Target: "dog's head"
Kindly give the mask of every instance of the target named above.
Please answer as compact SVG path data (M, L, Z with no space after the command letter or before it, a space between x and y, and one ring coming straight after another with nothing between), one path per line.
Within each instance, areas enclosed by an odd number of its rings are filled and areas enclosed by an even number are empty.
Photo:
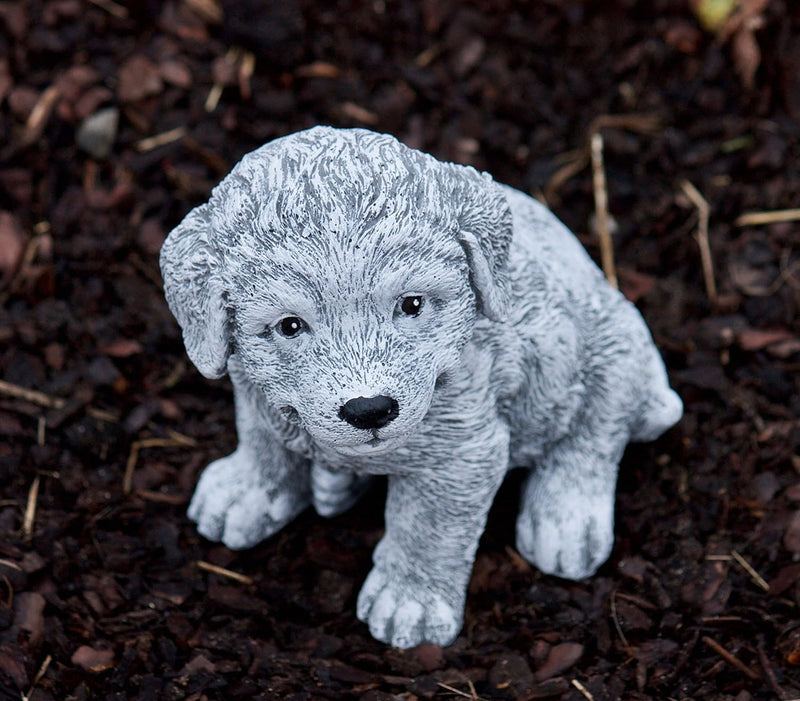
M213 378L224 374L230 354L235 352L250 380L286 418L302 425L318 443L350 455L377 453L397 446L415 429L428 411L437 381L456 365L479 314L498 321L504 317L508 294L506 263L511 233L511 215L503 193L491 179L468 167L443 163L388 136L365 131L319 127L279 139L246 156L213 192L209 202L191 211L166 240L160 256L167 300L182 329L188 354L203 375Z

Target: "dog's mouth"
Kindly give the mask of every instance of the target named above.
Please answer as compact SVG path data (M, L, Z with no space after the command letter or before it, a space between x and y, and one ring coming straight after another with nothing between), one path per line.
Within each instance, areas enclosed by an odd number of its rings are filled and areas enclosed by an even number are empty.
M378 431L372 431L372 436L369 440L360 443L342 444L336 444L333 448L338 452L344 455L353 456L372 456L381 454L389 451L400 445L403 441L405 437L398 437L384 438L378 435Z

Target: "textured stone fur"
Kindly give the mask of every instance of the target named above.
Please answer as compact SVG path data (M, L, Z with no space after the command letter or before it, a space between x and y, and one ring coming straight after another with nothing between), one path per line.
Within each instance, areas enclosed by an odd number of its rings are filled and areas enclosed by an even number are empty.
M234 389L239 445L234 453L207 466L188 510L202 535L244 549L275 533L311 503L323 515L336 515L357 501L371 475L389 475L385 535L374 552L374 566L358 597L358 614L377 639L405 648L426 641L447 645L459 632L475 552L494 494L511 466L527 468L517 526L517 548L544 572L575 579L589 576L607 559L613 544L613 507L618 464L628 440L652 440L680 419L683 405L669 387L662 362L638 310L610 287L573 235L542 204L467 167L443 163L386 135L320 127L279 139L246 156L218 186L207 203L193 210L166 240L161 256L167 301L182 327L188 355L206 377L230 375ZM391 396L399 406L396 418L380 428L360 429L339 418L342 405L354 397ZM278 333L278 322L284 317L300 317L308 325L293 339ZM397 304L412 294L424 300L419 316L403 315Z

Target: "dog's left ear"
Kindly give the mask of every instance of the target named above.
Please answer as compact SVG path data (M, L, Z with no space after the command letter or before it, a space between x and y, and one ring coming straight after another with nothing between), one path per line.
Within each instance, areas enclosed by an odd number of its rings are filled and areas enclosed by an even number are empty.
M487 174L479 174L471 168L467 168L465 190L460 193L464 204L460 219L459 240L466 252L470 268L471 281L478 297L479 309L487 317L496 321L503 321L507 317L510 300L510 283L507 266L508 251L512 236L512 216L508 202L500 186Z

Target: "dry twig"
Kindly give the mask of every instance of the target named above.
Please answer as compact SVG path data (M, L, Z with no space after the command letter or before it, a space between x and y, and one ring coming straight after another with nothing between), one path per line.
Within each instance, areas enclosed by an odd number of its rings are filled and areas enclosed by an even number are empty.
M38 500L41 477L37 474L34 479L29 490L28 497L24 514L22 528L23 538L27 540L32 536Z
M710 213L710 205L691 182L685 180L681 182L682 190L696 208L698 212L698 227L696 235L696 239L700 249L702 267L707 295L712 309L716 310L718 306L718 299L712 257L708 235L708 228Z
M550 179L545 187L544 194L546 201L552 201L558 189L568 180L584 169L591 162L591 141L594 134L598 133L604 128L618 128L647 135L655 133L661 128L662 124L660 117L655 114L647 114L634 113L617 115L600 115L593 119L589 126L586 143L583 147L562 155L564 164Z
M603 159L603 138L598 130L591 135L591 156L593 180L593 186L598 236L600 245L602 266L605 276L613 288L618 289L617 275L615 270L613 244L609 224L607 187Z
M791 209L746 213L740 216L734 221L734 225L738 227L765 225L782 222L789 222L800 221L800 208L796 209Z
M199 559L196 563L199 569L211 573L233 580L246 585L250 585L254 583L254 580L250 577L222 567L213 564Z
M204 107L205 111L209 113L214 111L218 105L223 93L225 85L216 79L206 99ZM225 55L224 61L231 66L235 66L240 59L242 51L239 47L230 47Z
M99 7L118 19L127 19L129 15L128 9L122 5L119 4L113 0L88 0L93 4Z
M576 679L572 679L571 684L589 701L594 701L593 695L585 687L581 682Z
M46 673L52 661L52 655L47 655L34 678L26 696L22 694L22 701L28 701L31 697L36 686Z
M61 97L61 90L55 85L51 85L43 91L37 102L33 108L26 122L22 136L22 140L25 145L29 145L35 142L42 134L50 118L57 103Z
M220 3L216 0L186 0L186 4L200 15L205 20L213 24L221 24L224 18L224 12Z
M768 583L764 579L750 564L744 557L735 550L731 550L732 557L751 577L758 586L765 591L769 591L770 588Z
M165 132L149 137L142 139L135 144L136 150L141 153L145 153L160 147L183 139L187 133L186 127L180 126Z
M473 686L471 684L471 693L464 692L443 682L438 682L438 686L448 691L461 697L469 699L472 701L481 701L477 695Z
M764 637L759 634L757 648L758 652L759 662L766 677L767 682L772 689L778 699L782 701L789 696L783 689L780 684L770 661L767 655ZM797 698L791 701L798 701Z
M729 664L748 676L752 680L756 681L761 679L761 676L742 662L718 643L708 636L703 636L701 639L706 645L720 656Z
M138 460L138 456L141 449L156 447L194 447L196 444L194 440L176 432L170 432L170 438L149 438L132 442L123 478L123 494L130 494L132 490L132 484L133 474Z
M612 591L610 599L610 606L612 618L616 629L624 648L629 648L629 643L623 631L617 615L616 604L616 591Z
M1 380L0 381L0 394L23 400L46 408L53 408L58 409L63 408L66 402L62 398L53 397L39 391L29 389Z

